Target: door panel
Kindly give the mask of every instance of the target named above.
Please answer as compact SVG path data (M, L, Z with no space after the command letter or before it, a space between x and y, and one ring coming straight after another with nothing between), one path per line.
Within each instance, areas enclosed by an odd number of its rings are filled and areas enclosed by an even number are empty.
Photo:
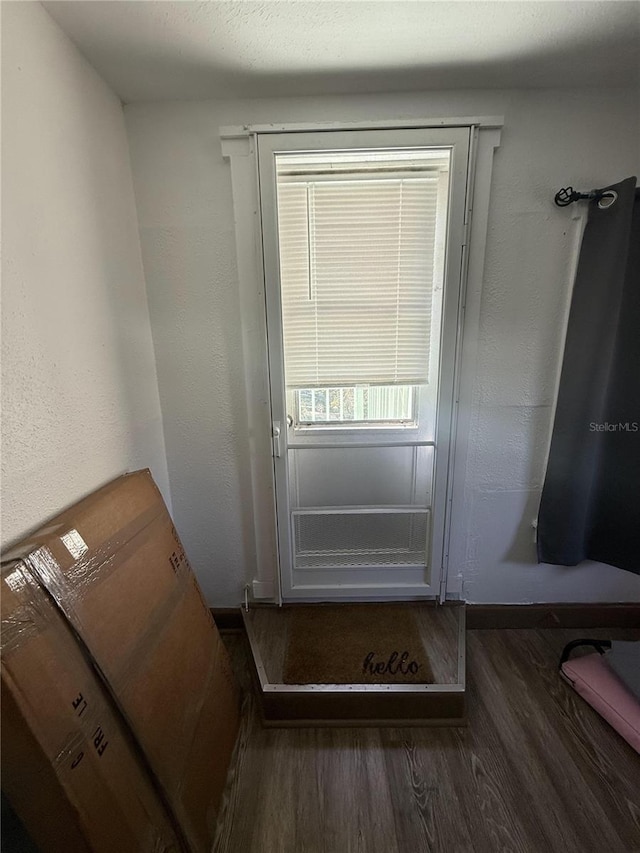
M339 448L291 450L289 454L290 499L293 508L364 506L406 506L414 504L430 505L431 499L431 488L433 461L433 447L382 447L378 448Z
M438 594L442 568L463 243L469 128L268 134L257 137L266 293L281 587L285 599L432 597Z
M292 511L294 542L294 570L325 568L387 566L391 571L394 566L414 566L422 568L427 561L428 523L428 511L402 510L394 512L386 510L335 510L325 509L321 511Z

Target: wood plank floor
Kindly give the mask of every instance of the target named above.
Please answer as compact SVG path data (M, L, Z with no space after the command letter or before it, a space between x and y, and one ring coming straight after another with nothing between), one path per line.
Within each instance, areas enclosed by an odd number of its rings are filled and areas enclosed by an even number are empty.
M556 666L563 644L580 635L639 639L636 631L541 630L477 630L468 632L467 692L469 709L469 727L452 729L265 729L261 726L249 673L247 640L241 635L225 636L246 695L246 713L219 820L213 853L500 853L640 853L640 757L558 677Z

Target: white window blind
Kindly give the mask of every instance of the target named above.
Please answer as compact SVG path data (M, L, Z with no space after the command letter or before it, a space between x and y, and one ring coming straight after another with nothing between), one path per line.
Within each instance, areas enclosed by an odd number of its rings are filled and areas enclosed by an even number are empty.
M282 306L286 386L293 388L363 385L409 385L426 383L428 376L438 193L438 170L417 170L398 176L377 174L375 168L350 175L343 170L323 180L316 174L286 176L278 174L278 213Z

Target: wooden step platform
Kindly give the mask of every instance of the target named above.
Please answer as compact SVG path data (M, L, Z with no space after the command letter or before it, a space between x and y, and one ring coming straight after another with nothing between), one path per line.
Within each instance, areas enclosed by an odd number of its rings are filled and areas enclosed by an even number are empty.
M282 607L258 606L242 613L262 703L263 719L266 726L330 726L437 725L456 726L465 725L465 604L452 603L441 606L430 603L406 603L414 612L422 640L428 653L435 681L429 684L284 684L283 673L289 627L295 604Z

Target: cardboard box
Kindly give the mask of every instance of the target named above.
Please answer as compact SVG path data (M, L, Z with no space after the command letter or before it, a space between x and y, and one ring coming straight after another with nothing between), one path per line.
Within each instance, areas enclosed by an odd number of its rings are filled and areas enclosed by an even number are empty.
M46 594L19 562L2 573L2 785L40 849L54 853L74 851L180 851L180 846L156 794L142 770L129 737L71 631Z
M74 634L76 643L93 668L96 685L106 694L138 751L138 764L152 786L183 849L197 853L210 849L217 810L239 724L238 699L229 661L161 497L148 471L122 476L50 522L7 557L15 561L9 571L20 571L48 595L54 610ZM21 674L12 667L12 683L19 686ZM12 803L20 815L20 804Z

